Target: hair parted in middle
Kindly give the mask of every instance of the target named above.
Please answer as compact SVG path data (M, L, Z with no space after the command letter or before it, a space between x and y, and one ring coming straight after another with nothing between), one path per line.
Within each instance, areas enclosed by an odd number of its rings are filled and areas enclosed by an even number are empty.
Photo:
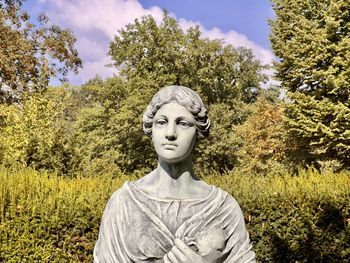
M183 106L193 115L196 122L197 134L198 138L206 138L209 134L210 124L210 120L207 113L207 110L198 94L190 88L182 86L168 86L161 89L155 94L150 103L147 107L143 115L143 129L145 134L152 137L152 132L153 120L155 115L159 108L165 104L172 102L177 102L178 104Z

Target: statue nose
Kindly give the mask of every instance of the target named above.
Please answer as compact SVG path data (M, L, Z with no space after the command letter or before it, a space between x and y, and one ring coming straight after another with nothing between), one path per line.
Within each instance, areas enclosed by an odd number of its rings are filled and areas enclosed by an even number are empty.
M176 140L177 136L176 131L176 125L172 124L169 124L166 131L166 139L170 140L168 141L172 141Z
M166 138L170 141L175 141L176 140L176 136L174 135L166 135Z

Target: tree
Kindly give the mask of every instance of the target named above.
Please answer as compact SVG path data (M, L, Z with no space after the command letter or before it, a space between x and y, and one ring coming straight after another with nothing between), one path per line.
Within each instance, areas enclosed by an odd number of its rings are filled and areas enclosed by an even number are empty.
M43 14L38 18L37 23L31 23L29 14L21 9L23 0L2 0L0 3L0 103L9 102L20 97L23 92L29 91L33 92L46 89L48 82L51 77L57 77L62 81L66 80L66 76L70 70L76 73L82 64L74 45L76 40L71 31L66 29L62 29L55 25L49 25L47 17Z
M238 155L240 163L240 170L250 173L266 174L279 167L286 160L285 143L285 130L283 122L283 111L284 109L280 102L272 102L263 97L259 97L256 103L250 105L250 109L252 112L244 123L236 128L237 133L242 139L242 145L238 151Z
M266 76L262 74L263 66L254 57L251 50L244 48L235 49L230 45L224 46L220 40L210 40L202 37L198 27L192 28L184 33L175 19L164 13L163 20L158 25L152 16L146 16L121 29L110 44L109 54L114 62L113 65L118 68L122 76L127 80L137 77L153 81L159 88L171 84L188 86L200 93L206 104L217 103L228 103L238 99L248 103L254 101L260 89L260 83L266 81Z
M156 157L151 140L144 135L142 129L142 115L153 95L163 86L171 84L186 85L196 89L208 106L212 122L211 135L209 139L197 145L195 154L197 171L205 171L209 173L216 170L221 172L234 167L237 163L238 138L234 132L234 126L244 121L247 117L246 104L253 102L260 91L259 81L265 81L265 77L260 71L264 68L253 56L251 51L243 48L235 49L231 46L224 47L220 41L201 38L199 28L192 28L186 33L181 30L176 20L165 14L163 20L159 25L149 16L138 20L124 28L110 45L110 53L121 76L103 80L97 77L89 81L78 89L68 90L65 96L70 98L64 102L67 107L63 109L67 118L72 119L73 148L74 155L72 161L74 171L88 174L115 173L120 170L127 174L139 169L144 174L156 166ZM52 99L61 100L60 96Z
M75 135L76 146L81 157L77 165L78 170L87 173L91 173L95 175L101 173L112 173L119 169L126 173L129 173L143 168L150 169L156 159L151 144L143 134L142 129L142 114L145 109L147 103L144 97L151 97L149 93L154 89L149 82L141 81L130 81L126 84L118 78L108 79L99 85L90 81L82 88L90 90L94 89L99 91L95 96L95 102L88 107L82 109L75 125L76 131ZM143 88L145 92L128 92L131 90L139 91Z
M44 168L50 170L55 170L55 164L51 158L53 146L57 144L57 129L56 125L61 111L61 106L42 96L34 95L24 97L21 105L15 104L10 105L0 104L0 118L1 122L0 131L0 135L2 139L0 143L1 153L2 157L0 161L0 165L8 166L15 165L32 166L36 168Z
M281 85L288 90L291 101L290 106L286 109L287 120L291 141L300 141L293 145L295 151L299 149L310 162L317 160L337 160L345 167L350 167L350 124L349 120L350 112L350 21L350 2L339 0L272 0L277 19L271 22L271 37L272 47L275 53L280 59L276 64L277 78L281 81Z
M230 45L225 45L219 40L211 40L202 37L198 27L189 29L185 32L181 29L177 21L165 12L162 20L158 25L152 16L146 16L121 29L110 44L109 53L120 73L121 78L125 81L127 97L121 102L120 107L108 125L112 136L109 144L118 149L121 168L129 172L145 166L139 162L140 158L145 161L147 169L154 165L154 155L151 143L142 133L141 126L141 116L152 97L161 87L168 85L182 85L190 87L199 93L209 110L209 114L213 113L211 134L209 139L197 145L195 154L197 171L205 171L209 173L216 170L221 172L234 167L237 162L236 152L238 145L237 137L234 133L234 126L244 121L247 116L245 108L246 104L254 102L261 89L260 84L266 80L266 76L261 72L265 68L254 57L251 50L244 48L235 49Z

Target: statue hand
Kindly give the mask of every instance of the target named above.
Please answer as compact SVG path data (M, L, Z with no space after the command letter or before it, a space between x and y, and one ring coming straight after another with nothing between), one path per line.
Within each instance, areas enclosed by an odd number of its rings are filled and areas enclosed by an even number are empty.
M181 240L179 239L175 239L175 244L169 252L163 257L164 261L164 263L206 263L206 262L203 257L196 253Z

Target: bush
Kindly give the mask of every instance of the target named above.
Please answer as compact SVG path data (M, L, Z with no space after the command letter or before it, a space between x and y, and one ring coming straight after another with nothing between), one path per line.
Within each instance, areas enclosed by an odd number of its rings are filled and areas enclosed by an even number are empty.
M116 179L106 178L84 178L66 179L53 174L48 174L27 169L14 172L8 171L0 171L0 226L0 262L92 262L92 252L97 236L102 213L110 194L122 185L126 178L121 176Z
M322 175L312 169L307 172L300 172L299 176L288 175L256 177L244 175L238 172L222 175L218 174L206 177L205 181L223 188L233 195L241 205L258 261L265 262L349 262L350 254L350 207L348 203L350 196L350 177L347 173L336 174L324 172ZM118 174L115 178L107 177L80 178L68 179L52 174L27 169L14 171L0 170L0 252L0 262L91 262L93 249L98 233L102 212L110 195L126 181L136 179L138 175L128 176Z
M229 174L222 177L215 176L206 181L218 185L233 195L241 205L256 255L259 262L349 262L350 256L350 179L349 174L334 174L328 171L321 174L311 168L308 172L299 172L299 176L283 175L269 175L265 177L259 177L247 176L239 173Z

